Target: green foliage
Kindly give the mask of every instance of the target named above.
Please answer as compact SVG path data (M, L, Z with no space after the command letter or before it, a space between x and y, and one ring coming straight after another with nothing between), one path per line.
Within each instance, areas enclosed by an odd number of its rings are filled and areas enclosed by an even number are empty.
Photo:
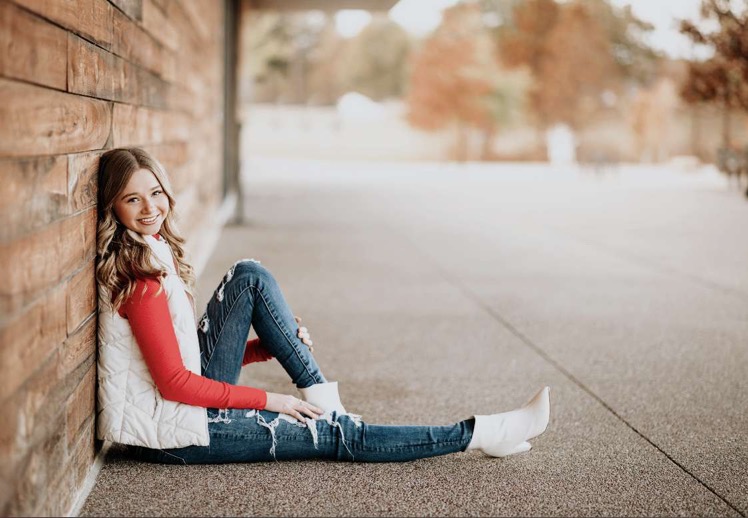
M356 36L350 44L343 61L341 75L344 88L362 93L376 100L401 96L404 92L407 68L407 62L410 51L410 39L402 27L386 17L375 18Z

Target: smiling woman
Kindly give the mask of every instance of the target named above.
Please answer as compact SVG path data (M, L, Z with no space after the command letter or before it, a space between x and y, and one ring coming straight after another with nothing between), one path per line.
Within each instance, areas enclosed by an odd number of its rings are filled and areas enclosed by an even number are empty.
M497 458L530 450L529 440L545 432L550 416L549 387L542 388L523 408L494 415L480 415L444 426L403 426L366 424L359 415L347 412L339 399L337 382L328 382L312 354L309 330L299 325L271 272L254 259L238 260L226 273L197 325L192 290L195 275L183 252L184 242L173 223L174 199L165 169L141 148L113 149L102 156L99 178L99 220L96 275L99 282L98 438L131 446L134 454L144 460L179 464L239 462L317 458L369 462L405 461L477 449ZM302 397L237 385L242 366L277 358ZM254 328L259 339L247 341L250 328Z
M102 155L100 165L97 242L98 260L96 272L98 283L111 294L114 307L118 307L135 292L136 279L157 275L161 272L151 264L151 252L143 242L141 236L159 234L171 246L179 275L191 295L194 282L193 267L185 260L184 241L176 230L174 219L175 200L167 173L160 163L140 148L113 149Z
M156 233L162 221L166 219L169 212L169 201L155 175L149 169L140 169L134 172L125 188L126 194L120 196L114 204L114 212L121 223L129 229L142 234Z

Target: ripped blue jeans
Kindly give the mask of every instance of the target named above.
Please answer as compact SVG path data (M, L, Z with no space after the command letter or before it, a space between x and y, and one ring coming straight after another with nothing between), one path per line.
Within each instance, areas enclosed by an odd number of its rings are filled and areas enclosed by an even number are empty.
M253 409L208 409L210 446L194 446L161 450L138 447L134 448L136 456L147 461L177 464L219 463L304 459L320 459L368 462L398 462L464 451L471 440L474 423L473 418L444 426L411 426L366 424L357 414L330 412L315 420L307 417L304 423L287 414ZM199 324L198 333L202 358L203 376L233 384L237 384L250 325L254 327L263 347L279 361L298 389L327 381L309 350L296 335L297 325L275 279L267 269L254 260L244 260L238 262L229 270L208 304L206 312Z

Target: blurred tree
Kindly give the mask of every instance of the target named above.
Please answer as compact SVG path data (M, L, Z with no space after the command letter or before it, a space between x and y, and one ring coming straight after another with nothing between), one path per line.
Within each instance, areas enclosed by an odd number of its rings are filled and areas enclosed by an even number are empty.
M254 85L253 92L253 101L263 102L276 99L281 91L287 75L292 55L292 39L287 26L280 14L274 13L264 13L253 16L252 21L253 30L249 33L247 42L248 46L247 53L250 57L249 64L249 72Z
M306 12L276 13L261 13L252 19L253 30L248 39L248 52L252 57L250 64L250 72L255 85L254 101L265 102L282 100L296 102L304 102L308 95L308 68L307 57L311 50L318 45L325 28L325 14L318 12Z
M510 31L515 27L514 16L515 8L527 0L479 0L479 4L481 8L483 24L492 36L497 42L501 41L506 33Z
M648 86L658 80L657 73L662 57L659 53L644 43L646 35L655 28L652 24L642 20L635 16L630 5L619 8L615 7L607 0L577 0L585 6L588 11L601 25L609 43L611 54L615 62L619 77L627 81Z
M578 129L589 119L601 103L601 94L607 89L614 91L620 89L622 80L647 83L654 79L659 56L643 43L642 35L654 27L633 16L630 8L616 9L606 0L573 0L563 3L552 0L483 0L486 10L492 6L505 25L496 31L502 59L508 66L528 66L535 81L530 96L538 130L542 130L557 122L564 122ZM508 5L514 6L510 16L506 14Z
M403 95L405 86L407 61L411 44L407 33L401 26L384 15L379 17L375 15L371 21L351 42L342 60L342 81L345 89L359 92L375 100L381 100L391 97L399 97Z
M498 126L517 111L511 108L522 98L524 86L519 73L503 77L493 41L483 27L480 7L473 3L456 5L444 11L441 25L423 44L412 60L408 95L406 99L408 108L407 119L413 126L432 131L448 128L455 129L455 156L459 161L471 158L469 151L470 134L479 131L483 137L481 157L486 155L493 135Z
M547 36L546 50L539 58L539 73L541 90L537 93L536 108L545 123L564 123L576 129L583 127L602 103L601 95L604 90L614 88L619 77L607 35L599 20L594 17L587 6L579 1L566 4L562 4L556 21Z
M511 18L504 31L500 43L500 51L503 61L509 66L528 66L534 75L539 79L541 63L548 52L547 36L556 24L559 16L560 6L555 0L528 0L514 4Z
M308 102L319 105L333 105L344 92L340 56L346 52L349 42L341 37L335 27L334 19L330 16L326 27L321 34L319 42L310 52L308 56L309 68L309 79L308 83L309 91Z
M730 115L734 109L748 109L748 9L743 1L741 10L731 0L702 0L701 15L703 19L717 21L718 29L708 33L703 31L690 21L685 20L681 21L681 32L687 35L696 43L708 46L714 51L714 56L707 61L693 62L689 64L688 78L681 92L682 97L689 103L719 103L723 109L723 146L727 148L732 146L731 124Z

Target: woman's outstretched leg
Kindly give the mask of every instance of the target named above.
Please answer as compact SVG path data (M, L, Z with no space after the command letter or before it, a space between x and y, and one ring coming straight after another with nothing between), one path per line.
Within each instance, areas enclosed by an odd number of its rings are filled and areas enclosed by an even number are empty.
M211 298L205 313L199 323L198 335L201 348L203 374L210 378L234 384L238 381L250 326L254 326L263 347L278 360L298 389L327 381L308 348L296 334L297 324L276 280L269 271L255 260L248 259L236 262L229 270Z
M316 421L317 432L320 441L329 442L329 458L340 461L363 462L401 462L465 451L472 437L474 426L474 419L468 419L449 425L390 425L368 424L347 414L335 414L329 419Z
M359 417L335 411L323 418L298 420L285 414L261 410L230 409L226 410L208 409L210 447L196 446L166 450L136 449L142 458L158 462L192 464L200 463L253 462L259 461L315 459L360 462L401 462L476 449L496 458L528 451L532 447L528 441L544 432L549 418L549 387L544 387L521 409L485 416L477 416L446 426L380 425L364 423Z
M139 456L145 460L159 462L185 464L243 462L319 459L353 462L401 462L465 451L472 437L474 420L470 419L443 426L412 426L368 424L347 414L339 415L335 413L329 419L298 421L284 414L266 411L230 409L222 410L208 409L210 447L192 446L184 448L161 450L138 449Z

